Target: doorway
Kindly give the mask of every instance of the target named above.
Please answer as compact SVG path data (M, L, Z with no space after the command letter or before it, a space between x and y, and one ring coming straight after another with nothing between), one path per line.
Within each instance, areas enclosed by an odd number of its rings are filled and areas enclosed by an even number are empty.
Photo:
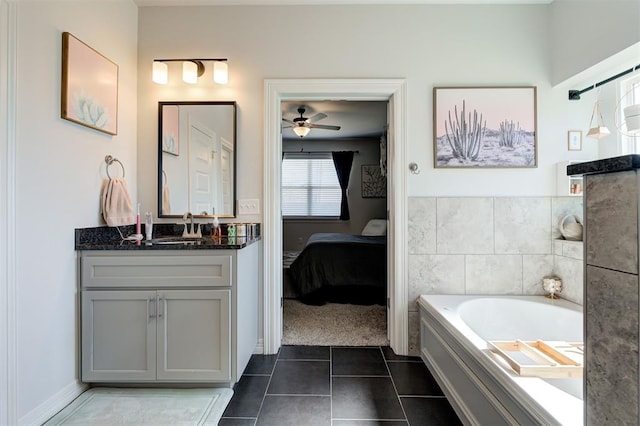
M281 102L288 100L328 100L389 101L388 162L389 237L388 244L388 327L390 345L397 354L408 354L408 310L407 295L408 291L405 231L406 227L406 174L404 169L406 145L406 82L402 79L301 80L265 80L265 103L264 212L263 238L264 244L264 354L276 354L282 341L282 223L280 190L281 180L282 141L281 132Z
M360 346L388 346L387 318L386 225L387 210L386 171L386 139L388 112L388 101L319 101L298 100L282 102L283 129L282 134L283 157L281 169L282 182L283 250L283 345ZM341 198L341 185L347 186L346 199ZM301 129L308 131L302 137L295 132Z

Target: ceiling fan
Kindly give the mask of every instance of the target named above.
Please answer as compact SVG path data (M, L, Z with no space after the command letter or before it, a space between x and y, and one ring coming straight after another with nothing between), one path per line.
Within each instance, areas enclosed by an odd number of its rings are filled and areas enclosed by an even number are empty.
M313 124L314 123L327 117L327 115L323 113L318 113L309 118L303 116L306 110L304 107L299 107L297 110L300 115L292 120L282 118L283 122L289 123L289 126L283 126L283 128L290 128L301 138L306 136L312 128L330 130L340 130L341 126Z

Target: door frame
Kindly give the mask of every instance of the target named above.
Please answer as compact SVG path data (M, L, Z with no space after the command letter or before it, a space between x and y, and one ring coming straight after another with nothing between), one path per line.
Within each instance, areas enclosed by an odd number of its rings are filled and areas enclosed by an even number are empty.
M264 83L265 94L264 195L264 212L262 234L264 245L263 270L264 322L264 354L276 354L282 344L282 251L281 177L282 142L281 131L281 102L289 100L319 101L323 100L376 101L389 101L388 164L388 213L390 241L387 254L388 267L393 281L388 286L394 290L388 293L388 331L391 348L398 354L408 355L408 290L406 244L407 214L406 175L406 81L402 79L266 79Z

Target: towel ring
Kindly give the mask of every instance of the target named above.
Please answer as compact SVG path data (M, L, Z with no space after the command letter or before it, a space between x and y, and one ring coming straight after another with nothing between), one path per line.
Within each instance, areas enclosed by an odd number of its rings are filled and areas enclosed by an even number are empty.
M163 184L164 185L166 185L168 181L167 175L165 171L163 170L162 169L162 174L164 179Z
M115 162L119 163L122 169L122 176L124 179L125 175L125 170L123 165L121 161L114 157L110 155L106 155L108 156L105 156L106 169L106 173L109 179L111 179L111 177L109 173L109 166L113 164Z

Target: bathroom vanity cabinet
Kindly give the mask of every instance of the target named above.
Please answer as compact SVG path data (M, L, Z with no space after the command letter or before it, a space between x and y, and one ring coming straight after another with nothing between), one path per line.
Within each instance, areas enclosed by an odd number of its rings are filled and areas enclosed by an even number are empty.
M200 250L80 251L81 317L81 373L83 382L156 383L222 383L233 385L240 377L257 345L258 335L258 297L259 241L237 250Z

